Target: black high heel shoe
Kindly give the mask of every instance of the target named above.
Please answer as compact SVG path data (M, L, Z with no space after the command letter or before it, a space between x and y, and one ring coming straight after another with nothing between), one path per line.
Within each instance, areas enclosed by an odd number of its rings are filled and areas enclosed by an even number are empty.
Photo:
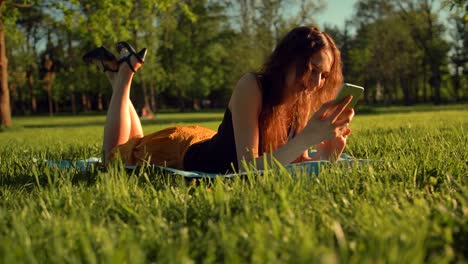
M102 46L97 48L96 48L88 52L82 57L85 62L86 63L91 64L95 60L100 61L101 65L103 66L103 72L109 71L110 72L118 72L119 67L120 63L117 59L114 54L112 54L109 50Z
M130 69L134 72L136 72L133 66L130 61L130 59L132 55L136 57L137 61L142 64L144 63L145 57L147 52L147 48L144 48L138 52L135 51L135 50L129 43L125 42L118 42L116 46L119 53L121 52L121 50L125 48L129 53L130 54L125 57L120 59L119 63L125 62L129 65Z

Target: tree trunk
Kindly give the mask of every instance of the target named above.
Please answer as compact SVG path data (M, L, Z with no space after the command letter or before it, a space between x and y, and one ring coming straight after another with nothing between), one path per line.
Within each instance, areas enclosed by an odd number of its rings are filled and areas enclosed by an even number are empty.
M152 111L151 109L150 96L148 94L148 88L147 84L145 80L142 80L142 85L144 100L144 104L143 108L145 108Z
M103 96L102 92L99 92L98 95L98 111L103 111L104 107L103 106Z
M71 104L72 113L74 114L78 113L77 112L76 97L74 92L71 92L70 96Z
M427 74L425 64L421 65L423 66L423 84L422 82L423 88L423 101L426 102L428 101L428 95L427 80L427 76L426 78Z
M179 90L179 108L181 112L185 112L186 108L185 103L185 97L183 96L183 92Z
M398 83L396 79L393 80L393 85L392 85L393 87L391 93L391 98L389 104L392 105L397 102L398 98L398 93L397 86L398 88Z
M81 98L83 110L85 112L87 112L87 108L88 104L87 102L87 98L85 94L82 94Z
M461 74L460 73L460 69L459 65L456 65L455 71L455 75L452 77L453 87L454 94L456 102L460 100L459 94L460 88L460 78Z
M53 110L53 102L52 98L51 89L50 85L47 85L48 87L47 91L48 99L49 112L49 116L53 116L54 111Z
M27 72L27 82L29 90L31 101L31 111L32 113L36 113L37 109L37 102L34 91L34 82L33 71L31 67L30 67Z
M418 81L417 76L412 77L414 78L410 78L410 81L413 88L414 86L413 103L419 103L420 99L420 95L419 97L420 91L420 86Z
M154 88L154 84L152 80L150 82L150 92L151 110L152 112L156 112L156 100Z
M433 102L435 105L439 105L441 102L441 76L439 68L438 70L438 65L431 65L431 74L430 83L434 90L433 98Z
M364 96L363 100L365 104L369 104L370 103L369 100L369 89L364 89ZM367 85L363 87L368 87L368 85Z
M87 99L86 98L87 106L87 111L89 112L93 110L92 104L93 106L93 104L91 96L90 97L87 93L86 97Z
M410 95L410 91L408 86L408 82L402 77L400 77L400 86L402 87L403 95L403 99L404 105L410 105L411 103Z
M47 91L48 104L49 112L49 116L53 116L54 112L53 102L52 93L52 84L51 82L52 78L52 74L51 72L47 72L45 77L44 78L44 85L43 89Z
M8 78L7 80L8 74L7 70L8 62L6 56L5 41L3 19L0 13L0 87L1 85L0 94L0 125L4 125L8 128L11 127L11 118L10 101L8 85Z
M17 104L18 100L18 93L16 85L14 82L9 85L10 102L10 106L11 114L13 115L18 114Z
M54 104L54 107L55 113L59 113L60 112L59 101L57 100L53 100Z

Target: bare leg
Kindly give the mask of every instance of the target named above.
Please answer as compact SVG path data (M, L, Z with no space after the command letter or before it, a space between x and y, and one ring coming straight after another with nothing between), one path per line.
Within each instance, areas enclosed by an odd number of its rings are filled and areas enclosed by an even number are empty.
M128 141L130 139L136 136L142 136L143 132L139 118L131 101L130 100L130 94L131 82L134 74L126 63L122 63L117 74L112 76L112 73L107 74L113 88L113 92L107 114L105 127L104 130L104 140L103 144L104 154L107 156L113 148ZM130 60L136 71L141 65L133 55ZM126 57L127 51L123 48L121 55Z
M141 123L139 117L131 100L130 99L128 103L129 105L128 111L130 116L131 122L131 131L129 137L129 139L137 136L143 136L142 128ZM104 73L106 74L106 76L110 83L112 87L113 92L114 91L116 86L116 81L118 78L118 73L108 71ZM98 67L103 71L103 67L99 62Z
M143 130L141 126L140 118L131 100L129 100L128 103L128 113L130 116L131 124L131 128L130 132L129 139L133 138L137 136L143 136ZM112 87L112 91L116 90L115 89L117 77L118 73L114 72L107 71L106 74L107 78L109 81Z
M129 111L131 122L131 128L129 138L133 138L138 136L142 136L144 135L141 124L140 119L131 101L129 103Z

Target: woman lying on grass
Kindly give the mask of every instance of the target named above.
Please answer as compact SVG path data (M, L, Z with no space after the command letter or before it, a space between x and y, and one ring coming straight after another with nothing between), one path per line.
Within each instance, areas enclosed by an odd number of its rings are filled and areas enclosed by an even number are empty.
M106 162L119 156L126 165L137 165L146 163L186 170L220 173L242 169L242 162L255 163L257 169L263 169L265 161L269 162L272 157L284 165L294 162L310 161L315 159L335 161L345 147L347 137L351 131L348 126L354 115L353 109L345 108L352 98L350 96L335 104L332 100L342 82L341 60L340 53L331 37L327 34L311 27L298 27L289 32L277 46L259 72L246 74L241 77L234 89L222 121L217 132L198 126L184 126L172 127L144 136L139 118L129 96L133 75L143 65L146 49L136 52L127 42L121 42L116 45L121 57L118 61L109 51L102 47L89 52L83 57L85 61L95 63L105 72L113 89L105 126L103 147ZM313 158L308 157L308 149L316 144L317 156ZM311 111L315 112L309 120Z

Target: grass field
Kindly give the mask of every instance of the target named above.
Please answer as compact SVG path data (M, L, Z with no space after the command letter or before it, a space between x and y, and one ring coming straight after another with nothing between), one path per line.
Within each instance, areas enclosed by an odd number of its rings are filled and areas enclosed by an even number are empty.
M48 168L41 161L47 159L81 159L100 155L104 116L14 118L14 128L0 133L0 263L37 262L57 263L76 262L140 263L145 262L172 263L211 263L215 262L238 263L366 263L440 263L468 261L468 110L466 106L414 109L398 108L380 109L374 114L356 114L346 152L357 158L384 160L371 166L357 166L353 168L332 167L323 170L318 176L303 175L293 178L281 170L261 176L209 182L186 183L183 179L145 173L127 174L121 166L114 166L106 172L96 172L84 175ZM195 113L191 114L158 114L155 120L144 120L144 131L149 132L171 125L196 123L216 129L223 113Z

